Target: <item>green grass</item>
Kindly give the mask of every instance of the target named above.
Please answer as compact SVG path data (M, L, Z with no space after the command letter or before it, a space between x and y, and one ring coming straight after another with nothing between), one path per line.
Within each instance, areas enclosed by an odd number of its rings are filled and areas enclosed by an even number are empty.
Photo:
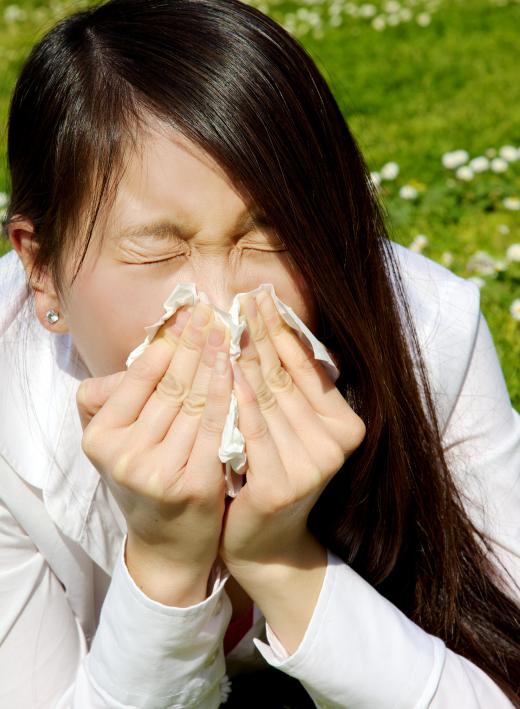
M498 174L491 171L477 174L471 182L463 182L441 164L443 153L465 148L472 159L505 145L520 146L520 85L516 63L520 6L518 0L403 0L401 6L411 5L412 12L430 12L431 22L422 28L413 20L377 32L372 26L373 18L351 17L342 2L269 2L253 2L286 26L303 43L327 79L372 172L378 171L386 162L395 161L401 168L396 180L383 182L381 191L388 213L391 237L407 246L419 232L429 238L423 253L437 261L446 250L453 255L452 271L466 278L472 275L466 268L468 259L476 250L485 250L495 259L504 260L506 247L520 242L520 212L505 209L502 199L520 195L520 161L510 163L506 172ZM493 276L485 276L481 294L481 307L490 325L514 407L520 409L520 324L508 311L513 300L520 297L520 263L511 263ZM9 95L22 59L41 33L61 15L88 2L50 5L27 0L17 5L26 11L26 19L0 25L0 126L5 127ZM316 30L305 31L306 21L293 21L298 6L318 15ZM412 183L420 193L413 202L399 197L400 186ZM9 192L4 159L0 170L0 191ZM340 20L332 27L329 22L333 5ZM386 2L374 1L379 16ZM5 151L5 129L0 150ZM349 4L360 7L360 1Z

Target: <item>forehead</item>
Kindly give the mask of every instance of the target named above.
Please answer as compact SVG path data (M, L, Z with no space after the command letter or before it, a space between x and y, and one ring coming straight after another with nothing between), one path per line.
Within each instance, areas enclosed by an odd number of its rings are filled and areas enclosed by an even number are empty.
M190 227L196 228L199 218L209 215L215 219L227 219L243 212L248 206L228 177L211 156L204 152L201 148L169 127L153 124L141 132L138 145L125 155L125 167L109 217L113 225L128 224L142 217L144 212L151 217L173 217Z

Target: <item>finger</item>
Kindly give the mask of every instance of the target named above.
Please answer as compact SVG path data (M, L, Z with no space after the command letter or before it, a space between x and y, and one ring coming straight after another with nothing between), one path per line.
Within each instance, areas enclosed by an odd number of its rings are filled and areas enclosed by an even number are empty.
M245 419L239 402L240 429L244 436L248 450L251 456L249 460L250 470L261 470L262 477L271 476L273 485L284 481L282 479L294 481L294 471L298 471L301 483L307 471L316 467L310 458L302 441L293 429L279 405L276 397L267 385L262 375L259 359L251 338L246 338L240 359L238 378L242 372L250 386L251 392L245 400ZM273 446L277 452L276 459L266 459L264 449L269 449L272 456ZM261 463L260 453L264 459Z
M213 319L212 309L203 303L198 303L190 319L182 332L168 367L161 379L145 404L135 423L134 429L141 445L146 446L162 442L181 408L190 404L196 406L202 394L203 382L196 375L200 365L201 357Z
M268 333L275 347L284 368L288 371L296 385L302 392L316 412L325 417L345 417L345 400L330 378L320 362L314 356L312 349L304 344L297 335L294 329L287 325L278 311L270 294L262 293L257 296L257 303Z
M160 330L167 329L171 332L167 337L157 337L132 363L111 395L96 416L96 424L107 429L127 426L134 422L170 364L172 357L173 348L185 321L187 317L184 310L179 310Z
M223 498L225 490L225 467L218 457L218 453L225 424L229 409L232 386L232 372L230 364L229 347L225 350L219 350L214 353L214 361L208 385L207 397L202 415L198 418L198 425L195 438L188 461L186 472L190 485L198 486L202 490L215 483L220 484Z
M125 375L126 371L121 371L104 377L94 378L87 378L81 382L76 393L76 401L82 427L84 429L105 403L109 397L114 391Z
M249 329L243 332L244 343L251 337L260 361L261 373L266 384L275 396L291 427L305 444L309 456L316 464L328 469L336 463L340 468L344 461L343 452L332 430L330 433L320 415L316 413L306 398L294 383L290 375L283 366L273 343L268 335L266 325L253 297L247 296L241 300Z
M218 324L214 324L210 331L196 372L189 392L174 419L170 419L168 427L163 437L164 448L171 450L169 455L184 463L188 460L194 444L202 415L206 406L209 388L217 353L222 351L229 359L230 335L229 330ZM169 422L165 419L165 425Z

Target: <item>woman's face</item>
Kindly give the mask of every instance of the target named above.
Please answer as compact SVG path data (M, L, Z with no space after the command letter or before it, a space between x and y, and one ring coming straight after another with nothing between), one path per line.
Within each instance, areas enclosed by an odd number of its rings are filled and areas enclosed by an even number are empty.
M141 152L131 154L111 208L97 224L84 263L62 307L73 342L92 376L102 376L125 369L126 356L145 338L144 327L156 321L164 312L162 304L179 282L194 282L199 292L204 291L213 304L227 312L236 293L251 291L262 283L272 283L279 298L290 306L312 331L317 328L317 310L301 276L290 264L288 252L283 251L275 233L261 223L259 227L247 223L250 216L247 206L219 168L200 148L181 136L156 128L145 135ZM66 275L72 275L71 261L66 268ZM268 204L265 215L269 220Z

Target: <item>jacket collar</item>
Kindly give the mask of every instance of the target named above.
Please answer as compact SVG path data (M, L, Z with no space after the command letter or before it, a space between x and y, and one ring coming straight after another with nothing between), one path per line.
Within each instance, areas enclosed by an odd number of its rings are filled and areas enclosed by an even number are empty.
M45 330L34 315L33 302L28 296L24 269L16 252L12 251L0 259L0 301L4 307L0 321L0 360L2 368L0 383L0 453L26 482L42 491L44 503L51 517L60 530L84 549L107 573L111 573L126 527L125 520L109 490L81 448L82 429L76 404L76 392L79 384L89 373L73 344L69 334L55 335Z

